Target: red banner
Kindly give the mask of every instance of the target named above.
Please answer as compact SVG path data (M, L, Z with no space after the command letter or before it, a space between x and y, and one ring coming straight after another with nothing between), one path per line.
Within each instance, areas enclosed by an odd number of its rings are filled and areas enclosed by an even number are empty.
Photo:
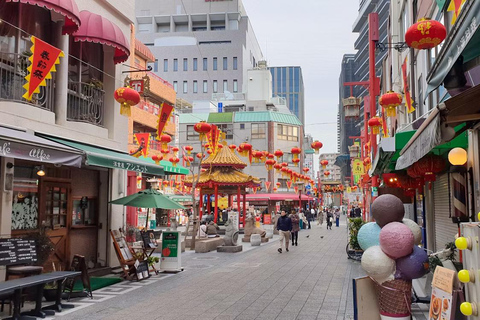
M270 189L271 183L270 181L265 181L266 192L267 191Z
M288 189L290 189L292 185L292 180L291 182L290 180L286 182L287 188Z
M157 135L156 139L159 140L161 135L162 135L166 124L168 121L173 110L173 106L170 105L166 103L161 103L161 108L159 114L157 130Z
M31 40L33 44L30 49L32 53L29 59L31 63L27 69L28 73L25 78L27 82L23 87L26 89L26 93L22 96L27 100L31 101L33 93L40 93L39 86L46 86L46 79L51 79L51 72L56 72L55 65L59 63L59 58L64 56L63 52L59 49L33 36L32 35Z
M406 71L407 65L407 58L405 58L405 60L403 64L402 65L402 71L404 88L405 98L405 103L407 107L407 113L411 113L416 110L413 106L413 102L414 102L412 98L409 90L409 86L407 80L407 69Z
M298 194L298 186L295 186L294 188L295 194Z
M211 152L212 150L212 154L214 157L217 153L219 148L218 149L218 144L220 135L220 131L221 132L216 125L212 125L211 131L206 134L207 139L210 146Z
M137 133L133 135L136 141L139 146L142 146L141 152L144 157L147 157L148 153L149 144L150 138L150 133Z

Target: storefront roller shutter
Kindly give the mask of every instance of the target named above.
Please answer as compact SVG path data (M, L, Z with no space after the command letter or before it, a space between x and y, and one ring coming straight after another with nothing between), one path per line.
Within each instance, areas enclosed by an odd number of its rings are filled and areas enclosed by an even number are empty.
M458 228L457 224L453 223L450 216L451 196L449 190L449 182L448 173L437 176L436 180L433 185L434 201L434 215L435 219L434 223L435 245L435 251L444 250L445 244L455 240L455 236L458 232Z

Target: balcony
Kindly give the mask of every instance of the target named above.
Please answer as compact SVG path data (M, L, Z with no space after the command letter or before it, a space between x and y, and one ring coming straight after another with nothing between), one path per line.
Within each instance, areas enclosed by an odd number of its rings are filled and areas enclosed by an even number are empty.
M104 100L105 92L94 84L69 81L68 85L67 106L67 120L70 121L90 123L99 126L103 126L104 122Z
M23 86L26 82L25 77L27 73L28 62L29 55L27 55L12 53L0 52L0 101L13 101L30 105L49 111L53 111L54 105L54 87L52 79L46 79L46 87L39 87L40 93L36 94L33 94L31 102L21 97L25 92Z

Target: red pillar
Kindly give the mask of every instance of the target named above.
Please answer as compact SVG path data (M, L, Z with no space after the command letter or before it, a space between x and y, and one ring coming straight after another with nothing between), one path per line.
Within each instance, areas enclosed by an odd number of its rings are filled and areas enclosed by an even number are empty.
M299 209L302 209L301 195L301 191L300 186L298 190L299 192Z
M240 228L240 219L241 205L240 207L241 191L240 186L238 186L237 193L237 207L239 218L238 223L238 225L239 223L238 228Z
M202 219L203 211L203 197L202 190L200 187L199 198L199 217L200 221Z
M243 196L243 217L242 222L243 220L243 226L245 227L246 210L246 192Z
M232 207L232 200L233 196L234 195L230 194L228 196L228 207L230 211Z
M214 222L217 223L218 219L218 185L215 185L214 190L215 194L214 211Z
M207 214L209 215L211 211L211 195L209 194L207 194Z

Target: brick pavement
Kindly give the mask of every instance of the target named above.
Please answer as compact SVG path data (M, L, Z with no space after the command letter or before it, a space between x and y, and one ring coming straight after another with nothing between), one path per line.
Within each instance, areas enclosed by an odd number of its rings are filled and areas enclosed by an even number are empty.
M203 254L187 252L182 256L185 271L180 273L144 284L130 284L141 288L120 295L101 293L100 302L80 301L88 305L67 314L55 316L59 319L152 319L197 319L201 320L260 319L353 319L353 310L351 278L363 275L359 262L348 260L345 251L347 234L343 216L340 228L333 227L331 231L314 224L312 230L301 230L299 234L299 246L281 254L277 252L278 242L265 244L242 253L231 254L214 252Z

